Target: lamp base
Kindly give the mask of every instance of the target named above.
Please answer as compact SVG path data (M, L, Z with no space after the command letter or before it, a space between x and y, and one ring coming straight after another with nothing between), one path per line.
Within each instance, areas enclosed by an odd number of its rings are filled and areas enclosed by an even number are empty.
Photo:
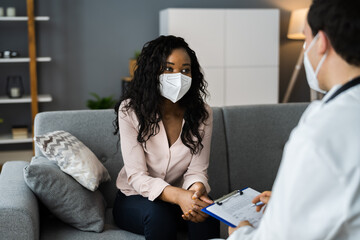
M295 84L300 70L303 63L304 51L303 47L302 49L299 56L293 72L288 86L283 99L282 102L283 103L287 103L289 99Z

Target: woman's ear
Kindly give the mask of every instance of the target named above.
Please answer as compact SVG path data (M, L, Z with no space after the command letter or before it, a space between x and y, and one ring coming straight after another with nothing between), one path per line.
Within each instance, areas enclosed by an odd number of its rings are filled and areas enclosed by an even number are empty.
M331 43L330 43L328 38L327 37L325 32L321 30L317 33L319 34L319 39L317 44L318 44L317 50L319 54L323 54L322 55L326 53L329 48L330 46L331 48Z

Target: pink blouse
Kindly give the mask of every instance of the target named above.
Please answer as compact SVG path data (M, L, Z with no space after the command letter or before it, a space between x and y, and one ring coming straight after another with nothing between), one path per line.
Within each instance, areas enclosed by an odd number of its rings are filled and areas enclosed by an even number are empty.
M136 115L133 110L129 110L126 114L121 111L123 106L123 102L119 109L119 115L120 140L124 166L119 173L117 178L116 185L119 190L127 196L140 194L152 201L156 199L162 192L166 186L170 185L187 189L195 182L199 182L203 183L208 193L210 192L210 187L208 183L207 169L209 164L209 160L212 130L212 109L206 104L206 109L210 115L205 124L201 124L199 129L200 133L204 132L202 143L204 147L201 152L195 155L191 154L190 149L183 144L180 137L181 133L173 145L169 148L166 132L162 121L159 122L160 129L158 134L150 138L145 144L141 144L137 141L138 129L139 124Z

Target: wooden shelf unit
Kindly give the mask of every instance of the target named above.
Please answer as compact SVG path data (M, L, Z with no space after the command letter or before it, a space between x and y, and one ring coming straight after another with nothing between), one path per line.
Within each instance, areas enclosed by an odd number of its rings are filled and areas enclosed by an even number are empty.
M27 63L29 64L30 91L30 95L25 95L21 98L9 98L6 96L0 96L0 104L15 104L30 103L31 109L31 125L30 132L27 138L21 139L13 139L12 135L11 133L5 134L0 134L0 144L32 143L34 120L36 115L39 111L38 104L40 102L52 102L52 96L48 94L38 94L38 90L37 88L38 84L37 73L37 62L49 62L52 60L51 57L37 57L36 52L36 42L35 25L35 21L49 21L51 17L45 16L34 16L34 0L26 0L27 12L27 16L4 17L0 17L0 21L19 22L27 22L28 45L28 49L29 57L3 58L0 59L0 64ZM3 115L0 117L4 117Z
M26 63L30 62L30 58L22 58L19 57L15 58L2 58L0 59L0 63ZM37 57L36 60L38 62L49 62L51 61L51 57Z
M10 98L6 96L0 96L0 104L5 104L22 103L31 103L31 96L29 95L24 95L23 97L19 98ZM37 99L39 103L40 102L51 102L52 100L52 96L48 94L40 94Z
M28 17L26 16L17 16L13 17L0 17L0 21L28 21ZM50 19L50 17L48 16L36 16L34 20L37 21L49 21Z
M0 144L10 144L27 143L32 143L33 141L32 137L32 133L29 133L28 136L28 138L20 139L13 139L13 138L11 134L6 134L0 135Z

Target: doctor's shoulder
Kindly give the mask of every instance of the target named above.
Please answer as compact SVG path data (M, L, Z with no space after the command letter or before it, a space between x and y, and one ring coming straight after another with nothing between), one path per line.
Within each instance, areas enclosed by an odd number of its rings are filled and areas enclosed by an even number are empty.
M360 102L346 101L336 101L330 102L323 107L322 111L319 111L313 118L311 122L312 128L313 140L321 146L327 149L331 149L341 151L350 151L352 147L357 146L360 142Z
M344 101L334 101L326 104L318 102L310 104L310 105L305 111L299 122L298 126L293 131L297 136L315 142L319 147L325 143L339 145L336 143L354 141L356 138L360 143L360 104L355 104ZM354 135L355 131L358 133Z
M329 102L324 105L324 111L322 111L323 116L327 121L331 122L333 127L338 127L345 130L346 129L351 130L354 126L359 124L360 120L360 92L358 90L359 96L355 96L350 92L342 96L338 96L338 99L334 99L334 100Z

